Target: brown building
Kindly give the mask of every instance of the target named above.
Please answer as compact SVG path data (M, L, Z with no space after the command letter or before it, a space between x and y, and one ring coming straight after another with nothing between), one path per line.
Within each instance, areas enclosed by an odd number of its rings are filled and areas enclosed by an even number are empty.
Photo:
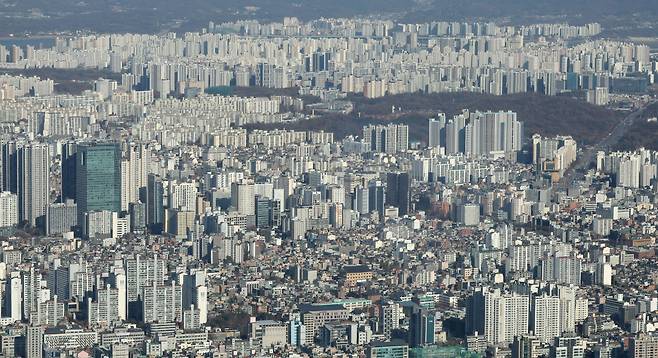
M343 267L342 273L344 278L345 286L352 286L359 282L362 282L371 280L373 276L372 270L366 265L349 265Z

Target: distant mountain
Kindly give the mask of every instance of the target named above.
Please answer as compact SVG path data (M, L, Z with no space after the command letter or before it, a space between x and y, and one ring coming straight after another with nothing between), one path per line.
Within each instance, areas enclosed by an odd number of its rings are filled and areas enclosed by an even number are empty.
M615 26L626 24L634 26L643 21L653 22L658 12L658 1L653 0L482 0L274 0L22 0L18 1L0 1L0 34L62 30L75 30L153 32L165 30L197 30L211 21L219 22L243 19L280 20L285 16L296 16L302 19L325 17L348 17L360 15L388 15L403 21L464 20L477 18L488 19L505 19L512 23L560 21L578 22L597 21Z
M266 21L279 21L286 16L296 16L303 19L309 19L323 17L349 17L366 14L388 14L406 10L412 1L379 0L375 1L363 0L238 0L22 0L14 2L11 6L0 1L0 33L32 31L43 31L87 29L97 31L116 31L155 32L180 27L184 30L198 30L210 21L220 22L247 19L254 19Z
M430 18L438 15L443 17L455 19L478 17L489 18L500 18L509 17L512 22L530 18L553 17L563 17L574 20L581 19L589 21L602 20L613 17L624 17L635 14L642 14L648 16L658 13L658 2L654 0L632 0L628 1L610 0L534 0L530 1L518 0L434 0L424 7L422 12L411 12L409 16L415 18Z

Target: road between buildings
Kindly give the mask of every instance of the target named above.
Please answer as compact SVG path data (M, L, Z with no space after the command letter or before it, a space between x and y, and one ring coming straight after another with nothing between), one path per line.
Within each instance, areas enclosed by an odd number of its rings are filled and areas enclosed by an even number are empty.
M606 137L594 145L584 148L579 154L575 162L565 173L558 183L553 187L560 188L564 188L577 179L583 177L589 167L595 160L597 152L611 150L621 139L626 133L637 121L642 119L645 109L656 101L652 101L647 103L640 108L631 113L618 123Z

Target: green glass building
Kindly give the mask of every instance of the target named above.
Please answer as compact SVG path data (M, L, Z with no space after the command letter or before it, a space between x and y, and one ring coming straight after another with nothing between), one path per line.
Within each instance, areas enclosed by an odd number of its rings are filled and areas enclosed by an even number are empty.
M412 358L481 358L481 356L477 353L469 351L465 348L461 346L436 346L432 345L434 346L430 346L411 348L409 351L409 357Z
M409 348L405 341L395 340L391 342L374 342L367 348L366 355L367 358L409 358Z
M76 195L79 219L86 212L108 210L106 211L121 212L121 149L118 143L87 143L78 145L76 163Z

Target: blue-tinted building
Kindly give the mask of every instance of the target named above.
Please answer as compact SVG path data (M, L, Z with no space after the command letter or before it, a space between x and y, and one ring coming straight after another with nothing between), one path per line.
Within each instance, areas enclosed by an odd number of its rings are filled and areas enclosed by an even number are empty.
M105 210L115 212L121 212L121 150L118 143L87 143L78 145L76 159L76 196L79 218L86 212Z
M413 348L409 350L409 357L413 358L479 358L482 356L475 352L469 351L465 348L460 346L428 346L422 347Z
M435 313L430 311L429 310L418 305L414 305L410 318L409 329L409 346L415 347L435 344L435 328L436 320Z
M409 348L407 344L403 341L399 340L394 340L390 342L374 342L368 347L366 356L369 358L409 358Z
M146 198L146 220L147 226L150 232L156 234L160 234L164 229L164 205L163 201L164 193L164 186L161 178L155 174L149 174L147 179Z

